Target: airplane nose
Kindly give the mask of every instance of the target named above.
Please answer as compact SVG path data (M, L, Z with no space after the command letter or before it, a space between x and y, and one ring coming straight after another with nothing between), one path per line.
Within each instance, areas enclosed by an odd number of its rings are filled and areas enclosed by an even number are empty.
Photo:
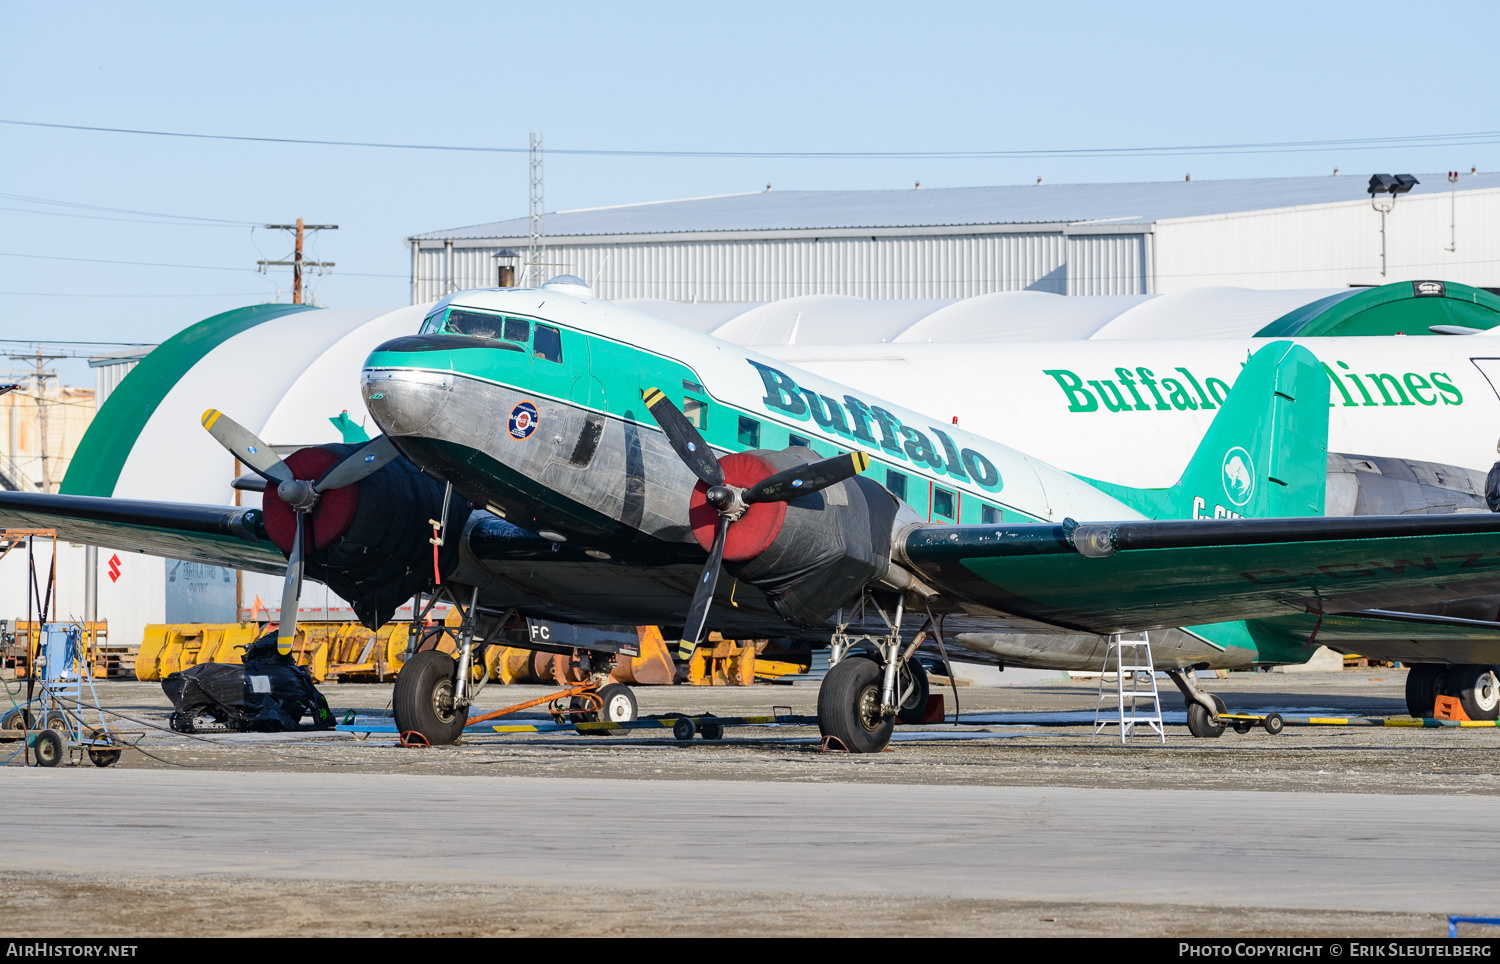
M453 381L451 372L415 369L366 369L362 373L361 386L366 405L372 417L386 435L398 437L421 434L443 411L451 397Z

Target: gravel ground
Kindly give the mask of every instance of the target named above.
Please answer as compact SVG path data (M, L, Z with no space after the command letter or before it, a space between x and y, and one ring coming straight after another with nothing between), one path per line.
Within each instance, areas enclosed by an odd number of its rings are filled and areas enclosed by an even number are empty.
M118 767L595 778L1117 788L1178 788L1454 795L1500 795L1494 756L1500 730L1289 726L1275 738L1258 729L1213 740L1192 739L1182 724L1168 725L1165 745L1143 735L1124 747L1113 734L1089 741L1097 684L1078 681L1019 686L959 688L964 718L986 720L996 713L1076 713L1084 722L1058 726L1026 726L1003 722L909 730L886 754L855 756L819 752L815 727L731 728L722 741L675 742L664 729L590 738L573 734L474 734L455 747L401 748L387 734L185 735L163 729L170 706L157 683L102 683L96 686L104 708L139 722L124 724L147 733L139 752L128 750ZM868 898L837 894L753 898L730 893L663 894L620 887L578 887L538 878L536 886L447 889L380 881L314 882L202 876L117 878L0 872L0 914L36 935L160 935L206 926L237 934L400 935L763 934L772 915L777 933L854 935L931 934L1001 935L1441 935L1446 929L1441 917L1266 908L1250 910L1156 904L1090 905L914 898L879 915L868 914ZM1402 669L1320 674L1239 674L1203 683L1236 710L1388 715L1404 714ZM769 714L775 705L809 717L816 707L815 685L740 688L639 688L641 713L708 712L721 716ZM377 714L389 707L390 685L324 686L334 710ZM543 694L540 687L490 687L478 702L487 710ZM1164 680L1163 710L1182 711L1182 697ZM109 906L105 918L88 908Z

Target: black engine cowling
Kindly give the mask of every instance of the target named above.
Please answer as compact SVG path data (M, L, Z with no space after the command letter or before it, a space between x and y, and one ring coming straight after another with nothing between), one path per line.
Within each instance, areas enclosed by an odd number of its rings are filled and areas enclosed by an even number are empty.
M763 590L775 612L788 622L801 627L819 625L857 594L863 586L885 575L890 563L891 534L899 503L884 487L865 477L857 476L789 502L756 503L729 527L724 556L725 567L735 578ZM782 451L756 450L728 455L720 460L727 484L746 488L780 471L820 459L809 447L794 446ZM697 540L706 548L711 546L719 513L705 501L706 485L699 483L693 494L689 516Z
M362 624L373 630L389 620L399 606L432 583L433 571L432 520L442 517L444 485L422 474L412 463L399 456L357 483L325 492L311 513L305 539L306 575L323 583L351 604ZM315 479L357 446L332 444L301 449L283 459L297 478ZM263 493L263 520L268 536L286 554L290 553L294 536L293 510L277 496L274 484ZM455 497L448 507L448 533L462 532L471 509L461 497ZM458 539L449 537L439 553L438 567L445 578L458 563Z

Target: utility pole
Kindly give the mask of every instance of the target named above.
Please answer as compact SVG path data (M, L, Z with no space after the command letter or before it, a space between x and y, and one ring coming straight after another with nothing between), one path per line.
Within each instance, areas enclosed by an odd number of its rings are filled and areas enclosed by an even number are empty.
M52 492L52 487L47 449L48 431L48 407L46 397L46 379L56 377L55 373L46 371L45 362L68 357L64 355L44 355L38 346L35 355L14 355L8 356L13 360L34 362L35 396L38 412L40 469L43 492Z
M257 262L263 274L269 266L293 266L293 304L302 304L302 274L304 267L317 269L321 275L323 269L333 267L335 262L312 262L303 260L303 253L305 232L338 229L338 225L305 225L303 218L298 218L295 224L287 225L266 224L265 229L293 231L295 240L293 261L275 261L261 260Z
M529 224L530 230L528 250L529 272L528 282L532 288L539 288L543 282L544 207L543 196L543 158L542 135L533 133L530 138L530 209Z

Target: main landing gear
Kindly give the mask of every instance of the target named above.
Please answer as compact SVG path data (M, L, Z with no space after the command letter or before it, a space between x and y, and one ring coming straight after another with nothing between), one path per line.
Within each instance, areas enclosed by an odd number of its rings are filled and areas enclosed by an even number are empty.
M437 633L452 632L457 641L458 658L433 648L409 653L395 684L392 709L401 742L410 745L449 745L457 742L467 727L546 703L555 721L590 724L631 722L637 718L637 701L628 686L609 680L608 666L582 680L552 694L470 718L470 709L489 677L472 680L476 656L482 661L483 641L475 642L478 589L474 590L467 608L460 607L465 618L456 630L438 626ZM608 727L589 728L583 732L606 733ZM433 637L413 635L413 639L424 641Z
M897 599L893 613L888 614L867 592L846 622L842 611L831 642L830 668L818 691L817 717L820 731L829 747L855 753L881 752L889 743L897 719L910 723L918 722L924 714L929 696L929 683L926 671L913 656L927 635L926 628L903 647L901 628L905 600ZM873 609L888 630L882 635L850 634L848 629Z

